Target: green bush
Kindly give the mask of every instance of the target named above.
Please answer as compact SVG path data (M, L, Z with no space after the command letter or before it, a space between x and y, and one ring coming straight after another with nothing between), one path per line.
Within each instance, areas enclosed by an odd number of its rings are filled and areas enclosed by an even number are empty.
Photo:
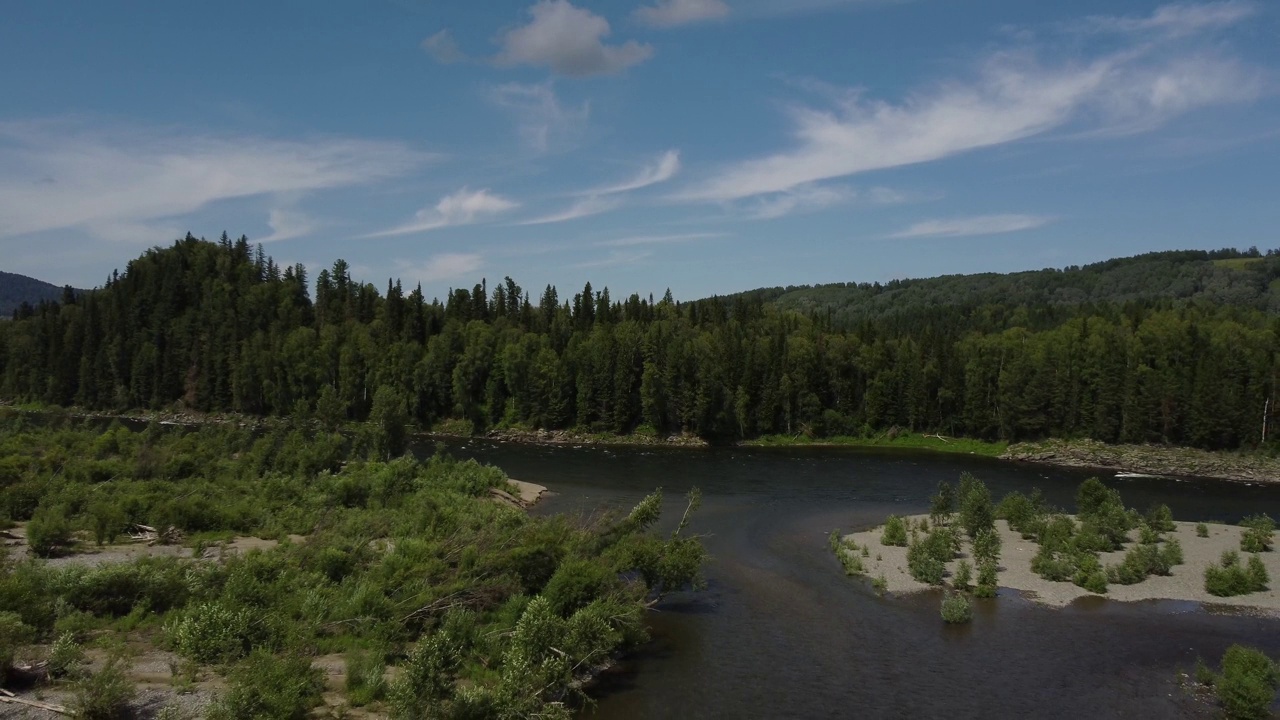
M979 563L986 561L999 562L1002 542L998 532L993 528L984 528L974 538L972 544L972 551L975 561Z
M1181 547L1177 540L1171 540L1162 547L1152 544L1138 544L1128 551L1120 564L1107 567L1107 581L1117 584L1128 585L1140 583L1151 575L1166 576L1171 574L1172 567L1182 562L1183 558Z
M1172 513L1168 506L1164 504L1157 504L1149 508L1144 518L1145 524L1158 532L1172 532L1176 530L1176 525L1174 521Z
M11 612L0 612L0 681L4 680L13 663L18 648L30 642L34 636L34 632L32 628L24 623L18 614Z
M952 584L956 589L967 591L972 581L972 565L966 560L962 560L958 564L952 579Z
M320 704L324 683L321 672L311 666L311 661L305 657L294 655L278 657L260 650L255 652L234 668L230 674L228 688L223 698L211 708L207 716L211 720L239 720L249 718L270 718L274 720L306 720L312 708Z
M1209 531L1208 526L1204 523L1198 523L1195 528L1197 536L1201 538L1209 538Z
M252 614L246 608L231 609L218 602L206 602L191 607L166 627L168 638L177 653L200 663L218 663L232 661L244 656L252 647L253 623Z
M128 676L127 662L118 654L112 654L102 669L77 682L74 687L70 709L74 711L77 718L85 720L127 720L135 715L131 703L136 694L136 688Z
M1250 557L1247 567L1241 565L1238 553L1231 551L1224 553L1218 565L1210 565L1205 572L1205 588L1208 593L1221 597L1237 596L1266 590L1269 582L1268 574L1261 560L1255 555Z
M52 557L64 551L72 544L73 538L71 525L62 508L39 511L33 516L26 529L28 545L31 553L38 557Z
M961 475L959 490L959 524L971 538L975 538L983 530L994 528L995 514L989 490L982 481L966 472Z
M974 590L974 595L983 598L991 598L996 597L998 588L998 566L996 562L992 561L979 563L978 569L977 584Z
M951 484L945 481L940 481L936 493L931 499L930 516L935 525L944 523L951 513L955 511L955 491Z
M881 544L887 546L895 546L904 547L908 545L908 536L905 522L902 518L896 515L890 515L886 520L881 538Z
M1265 514L1248 517L1240 523L1245 528L1241 537L1241 551L1254 553L1271 551L1275 527L1275 521Z
M348 655L346 662L346 685L347 697L353 706L361 707L382 699L387 689L385 660L381 652L356 652Z
M1280 671L1275 662L1258 650L1233 644L1226 652L1222 660L1222 674L1213 678L1212 684L1217 698L1228 717L1243 720L1261 720L1271 717L1270 707L1274 702L1277 689L1280 685Z
M941 585L946 572L945 564L954 557L954 536L949 528L936 528L922 538L914 540L910 544L907 555L908 571L917 581L933 585Z
M48 660L48 670L51 676L55 678L67 677L76 675L86 660L84 648L76 640L73 634L68 631L60 634L50 648Z
M941 617L947 624L963 624L971 621L973 614L972 603L968 597L962 593L948 592L944 597L941 606Z

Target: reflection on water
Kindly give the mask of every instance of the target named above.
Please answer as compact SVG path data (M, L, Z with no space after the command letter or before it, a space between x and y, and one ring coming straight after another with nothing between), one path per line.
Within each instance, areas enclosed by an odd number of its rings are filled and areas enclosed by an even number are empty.
M503 445L474 441L451 451L497 464L514 477L548 486L556 493L535 510L541 513L590 513L606 507L625 510L658 485L666 490L667 516L678 515L682 493L695 485L703 489L704 505L694 523L713 557L706 593L672 599L651 617L654 642L600 682L598 706L586 716L603 720L643 718L844 718L848 717L1125 718L1212 717L1213 711L1175 686L1175 672L1190 669L1198 657L1217 659L1232 642L1248 643L1280 656L1280 621L1208 611L1193 603L1163 601L1129 604L1087 599L1062 610L1046 609L1005 590L996 601L977 601L972 625L948 628L939 619L937 594L881 598L865 583L844 577L825 540L829 530L874 526L889 513L923 512L940 479L954 481L965 469L986 480L996 498L1013 489L1041 488L1052 503L1070 509L1076 486L1091 473L971 458L901 452L836 449L783 449L640 450ZM1167 502L1178 519L1233 522L1257 511L1280 516L1280 488L1145 478L1113 481L1133 507Z

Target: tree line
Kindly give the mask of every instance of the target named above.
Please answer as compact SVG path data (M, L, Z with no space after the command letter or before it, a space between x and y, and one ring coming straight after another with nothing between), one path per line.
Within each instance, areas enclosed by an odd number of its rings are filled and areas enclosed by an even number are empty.
M589 285L564 299L552 285L535 295L512 280L452 290L442 302L389 281L385 290L354 280L342 259L318 273L313 299L306 267L281 267L243 237L234 242L225 236L216 243L188 236L167 248L153 248L110 277L103 288L21 308L0 330L0 395L8 399L107 409L170 408L318 417L331 422L367 420L380 388L422 426L464 422L470 432L501 428L577 429L605 433L694 434L717 442L780 434L873 436L894 428L994 440L1083 437L1109 442L1164 442L1216 450L1261 445L1264 412L1275 393L1280 327L1267 299L1280 267L1276 253L1228 252L1228 257L1173 253L1067 270L1073 285L1105 286L1117 269L1157 284L1063 303L1060 283L1002 301L990 292L963 293L948 279L950 300L932 291L871 313L834 312L830 305L796 309L767 291L678 303L670 296L616 298ZM1255 291L1238 304L1204 294L1172 298L1157 286L1165 277L1195 275L1178 264L1209 265ZM864 291L876 297L902 288L878 286Z

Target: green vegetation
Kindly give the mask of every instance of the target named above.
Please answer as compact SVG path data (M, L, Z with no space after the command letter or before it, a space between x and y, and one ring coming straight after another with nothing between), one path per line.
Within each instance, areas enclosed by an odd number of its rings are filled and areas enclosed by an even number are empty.
M881 544L887 546L893 546L904 547L908 545L908 535L906 525L902 518L896 515L890 515L886 520L883 532L881 538Z
M962 624L971 622L973 614L972 602L965 593L955 592L947 592L944 597L941 604L941 616L945 623L952 624Z
M933 585L942 585L946 572L946 563L953 559L959 542L952 529L945 527L936 527L922 538L915 536L909 544L907 555L908 571L917 581Z
M1270 710L1280 686L1280 667L1272 660L1259 650L1238 645L1232 645L1223 656L1221 664L1222 674L1215 674L1201 663L1197 665L1196 676L1197 681L1211 688L1227 717L1237 720L1262 720L1272 717Z
M1209 531L1208 526L1204 523L1197 523L1195 527L1197 537L1202 538L1209 538Z
M1221 597L1230 597L1268 590L1269 578L1266 568L1258 556L1252 554L1245 565L1241 565L1239 554L1233 551L1224 552L1218 565L1207 567L1205 573L1205 588L1208 593Z
M1261 552L1267 552L1271 550L1275 528L1275 520L1264 514L1249 517L1242 521L1240 525L1245 528L1241 538L1241 551L1254 553Z
M992 598L996 597L998 588L998 565L995 561L990 560L979 563L978 567L978 573L977 584L974 590L974 596L982 598Z
M868 436L839 435L835 436L815 436L802 433L790 435L765 435L743 441L745 445L766 447L829 446L879 448L895 448L907 450L925 450L947 453L996 457L1002 456L1009 446L1009 442L968 438L951 438L941 439L936 435L905 431L894 431L891 427L889 431L876 434L873 429Z
M372 705L402 717L421 717L428 705L438 717L567 717L583 700L582 680L645 638L645 609L666 593L700 586L704 551L687 526L701 496L693 492L684 517L659 535L661 493L644 498L629 514L580 526L566 518L536 518L491 500L490 490L508 482L500 470L447 457L376 459L394 449L395 429L382 423L352 437L284 425L262 436L234 427L210 426L190 432L152 427L138 434L116 424L103 430L69 422L38 429L21 416L0 413L0 457L17 458L22 470L0 490L0 510L11 520L46 517L54 508L74 539L91 535L101 506L108 506L128 523L172 529L197 547L239 534L279 540L267 547L208 560L150 557L114 564L52 567L37 559L0 564L0 663L7 669L15 649L29 642L52 642L51 655L69 678L80 674L78 638L92 636L173 649L189 666L225 675L228 691L211 712L211 718L303 718L318 704L321 684L310 663L318 654L343 653L353 671L347 687L349 705ZM132 695L122 657L75 683L76 705L84 717L114 718Z
M511 279L456 289L439 301L390 281L384 289L355 281L341 259L317 273L313 300L305 267L280 267L246 239L208 242L189 236L169 247L150 250L98 289L23 308L0 327L0 397L11 401L118 411L142 408L312 418L328 431L346 422L373 422L391 444L373 447L375 459L393 458L401 411L412 426L470 432L504 429L565 429L614 435L694 435L717 443L776 436L807 442L826 438L992 454L1008 442L1064 437L1131 443L1164 442L1214 450L1252 448L1262 443L1256 418L1278 368L1271 282L1280 277L1280 256L1236 251L1167 253L1058 271L746 293L685 303L636 295L617 299L588 285L563 299L555 287L529 293ZM1212 260L1254 259L1243 268L1213 266Z

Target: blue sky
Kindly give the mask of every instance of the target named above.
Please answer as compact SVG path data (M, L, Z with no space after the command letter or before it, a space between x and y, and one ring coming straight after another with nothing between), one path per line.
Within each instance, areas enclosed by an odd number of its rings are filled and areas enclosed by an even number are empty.
M1280 3L978 0L416 0L220 2L30 0L6 3L0 41L0 269L91 287L141 251L185 234L247 236L284 263L303 262L314 275L341 256L365 282L421 284L428 297L509 274L525 288L609 286L615 296L671 290L683 299L766 286L1057 267L1160 249L1280 244Z

